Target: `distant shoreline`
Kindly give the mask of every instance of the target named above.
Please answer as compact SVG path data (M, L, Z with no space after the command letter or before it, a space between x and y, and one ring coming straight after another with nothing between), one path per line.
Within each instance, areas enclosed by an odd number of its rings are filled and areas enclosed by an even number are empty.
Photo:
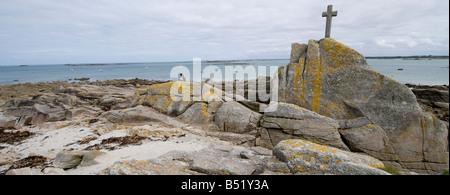
M366 57L366 59L385 59L390 60L394 59L411 60L425 60L442 59L449 59L449 56L433 56L429 55L427 56L376 56Z

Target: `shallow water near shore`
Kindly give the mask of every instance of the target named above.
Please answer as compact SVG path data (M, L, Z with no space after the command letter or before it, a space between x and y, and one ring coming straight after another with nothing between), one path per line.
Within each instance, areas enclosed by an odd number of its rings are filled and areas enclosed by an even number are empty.
M175 80L178 78L170 78L171 69L177 66L182 66L186 67L192 72L193 66L191 61L186 62L171 62L149 63L117 63L95 64L83 64L29 65L0 66L0 85L22 83L28 83L62 81L77 81L74 79L88 78L92 81L101 81L113 79L131 79L138 78L152 80ZM422 85L449 85L449 59L443 59L421 60L383 59L368 59L368 64L374 69L402 83ZM266 75L258 75L261 76L266 76L270 75L270 66L279 67L289 64L289 60L281 59L275 59L271 60L242 60L220 61L202 61L202 69L209 66L215 66L225 73L225 67L230 66L241 66L245 68L247 66L252 66L256 69L263 68ZM225 76L224 80L231 80Z

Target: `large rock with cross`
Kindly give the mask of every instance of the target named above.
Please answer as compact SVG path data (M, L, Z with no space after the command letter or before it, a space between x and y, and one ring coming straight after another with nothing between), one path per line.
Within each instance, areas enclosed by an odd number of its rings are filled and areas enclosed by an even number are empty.
M280 101L295 104L331 118L340 120L341 125L340 132L344 140L352 151L364 152L382 160L390 165L419 171L438 172L448 168L449 155L448 150L448 130L443 123L432 115L421 110L414 95L408 87L372 69L361 54L347 46L328 37L319 41L310 40L308 44L292 44L291 64L280 68L278 72ZM366 144L370 142L377 144Z

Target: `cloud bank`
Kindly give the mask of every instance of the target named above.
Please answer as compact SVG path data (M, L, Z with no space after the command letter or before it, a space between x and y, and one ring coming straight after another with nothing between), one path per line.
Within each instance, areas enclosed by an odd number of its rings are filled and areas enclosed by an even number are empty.
M0 5L0 65L15 64L47 64L70 63L187 61L195 57L200 57L206 60L276 58L289 58L291 42L307 43L308 39L320 39L324 37L325 19L320 16L328 4L333 4L335 10L339 11L338 17L333 18L332 37L337 40L354 48L367 56L412 55L449 55L449 2L440 0L401 0L397 1L385 0L322 0L318 1L306 0L248 0L244 1L238 0L217 1L205 0L133 0L126 1L112 0L79 0L75 1L63 0L1 0Z

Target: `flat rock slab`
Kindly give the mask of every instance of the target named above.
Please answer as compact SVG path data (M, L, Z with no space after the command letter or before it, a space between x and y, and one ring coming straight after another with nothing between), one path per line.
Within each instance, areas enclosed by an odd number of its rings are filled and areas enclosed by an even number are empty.
M117 162L112 166L102 171L100 174L109 175L205 175L249 175L262 173L270 157L270 150L262 148L245 148L237 146L218 145L210 148L203 149L195 152L172 151L165 154L156 159L140 161L133 160Z
M325 146L302 140L286 140L279 143L274 150L274 155L283 162L286 163L291 173L297 174L323 174L346 175L384 175L389 174L378 168L385 168L382 162L372 157L340 150L332 147Z

